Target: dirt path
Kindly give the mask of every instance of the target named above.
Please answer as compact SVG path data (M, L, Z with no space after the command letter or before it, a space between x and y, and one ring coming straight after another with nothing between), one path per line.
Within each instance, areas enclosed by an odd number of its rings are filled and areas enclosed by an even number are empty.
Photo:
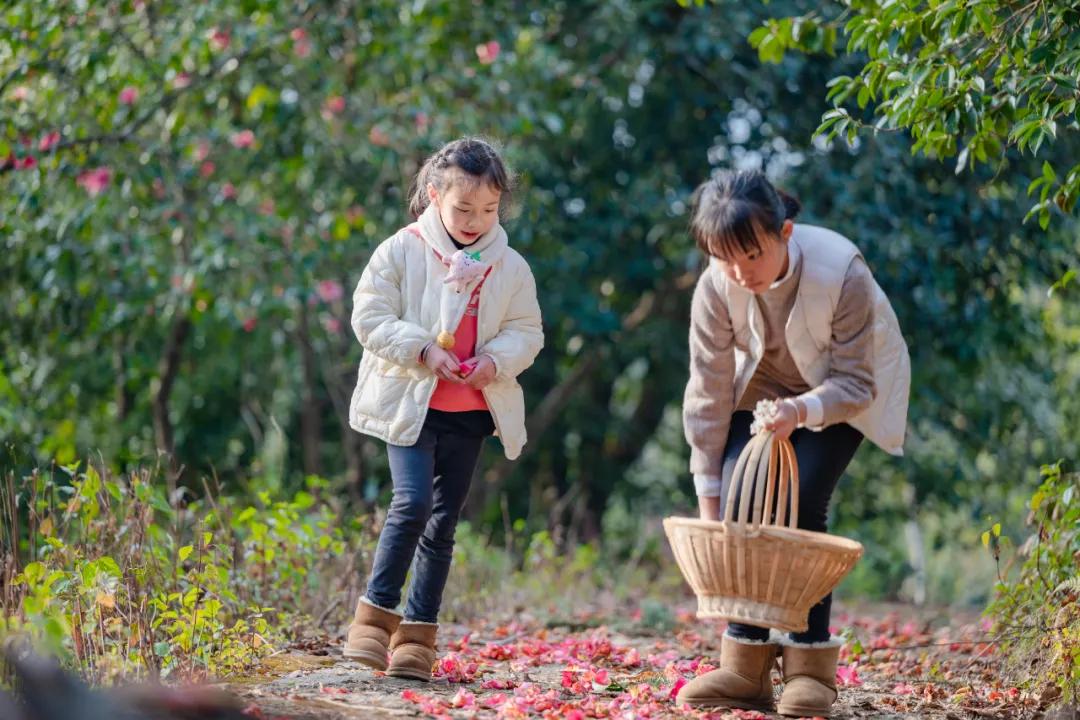
M229 686L250 703L249 716L330 719L418 717L491 718L762 718L771 716L748 712L694 712L678 709L672 698L681 683L710 668L718 653L720 626L697 621L689 610L681 610L674 628L656 631L635 620L604 626L589 618L576 625L543 626L527 622L469 627L452 625L442 628L440 659L434 683L424 684L391 678L344 659L328 642L308 642L306 648L279 654L265 662L263 681ZM976 618L936 618L910 608L878 608L836 613L837 624L853 628L853 636L842 652L838 679L842 691L833 718L960 720L964 718L1028 719L1040 716L1038 698L1001 683L993 646L983 643L987 633Z

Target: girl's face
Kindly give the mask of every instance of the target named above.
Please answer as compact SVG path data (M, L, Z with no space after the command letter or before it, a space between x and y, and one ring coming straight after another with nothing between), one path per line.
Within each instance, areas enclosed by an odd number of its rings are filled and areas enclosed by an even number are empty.
M793 221L785 220L779 236L760 237L760 249L754 249L749 252L740 251L734 256L727 258L719 258L722 269L730 280L754 294L759 294L765 291L788 270L788 244L793 228Z
M498 222L498 215L501 192L482 182L478 183L457 181L451 182L446 190L441 192L432 184L428 184L428 193L431 200L438 208L442 222L450 236L460 244L471 245L488 231Z

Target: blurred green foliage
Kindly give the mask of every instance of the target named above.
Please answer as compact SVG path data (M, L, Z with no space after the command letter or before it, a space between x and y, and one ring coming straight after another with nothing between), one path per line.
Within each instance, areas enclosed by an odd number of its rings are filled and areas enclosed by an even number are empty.
M686 233L688 194L714 167L761 167L804 202L806 222L828 225L856 241L896 308L912 352L914 377L908 454L901 462L864 448L838 493L835 527L867 544L870 553L852 587L870 594L896 595L915 571L939 599L981 597L955 582L954 553L976 547L985 516L995 514L1015 533L1041 464L1077 454L1075 283L1045 293L1076 262L1076 222L1026 223L1028 185L1044 175L1042 160L1009 146L963 173L912 150L919 141L897 132L815 139L831 79L858 76L866 55L761 54L747 38L771 18L804 16L819 5L802 2L680 4L670 0L496 4L375 0L154 2L15 0L0 12L0 184L0 451L4 465L23 471L93 454L121 471L161 461L181 487L209 473L234 490L253 477L268 492L297 490L307 475L324 475L359 508L387 494L389 483L381 446L347 429L347 404L361 350L349 331L350 292L375 244L407 221L405 195L419 162L445 141L470 132L496 137L521 176L516 216L505 220L512 243L527 256L537 277L547 336L546 350L522 379L530 409L527 454L509 465L491 441L468 511L474 526L499 536L519 520L529 532L549 531L556 548L599 537L606 522L626 558L660 552L639 530L640 518L690 509L692 500L678 411L685 378L689 295L701 260ZM919 568L903 528L913 522L929 568ZM1076 154L1076 138L1062 133L1052 147L1062 158Z

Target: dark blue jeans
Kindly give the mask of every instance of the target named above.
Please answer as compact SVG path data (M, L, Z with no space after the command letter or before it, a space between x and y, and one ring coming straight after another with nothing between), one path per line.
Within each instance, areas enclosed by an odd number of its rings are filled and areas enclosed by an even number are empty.
M485 437L476 435L459 435L436 431L425 425L416 443L408 447L387 445L393 485L393 496L384 526L380 534L366 596L375 605L390 609L397 608L408 569L415 558L413 576L404 613L405 620L436 623L452 558L455 531Z
M864 436L847 423L830 426L819 432L798 428L790 437L796 456L799 472L798 528L820 532L827 532L829 502L838 481L853 457ZM750 439L749 429L754 415L748 411L737 411L733 415L726 447L722 471L723 487L720 507L724 508L738 456ZM810 609L808 620L808 629L804 632L790 634L790 640L799 643L815 643L827 641L830 637L829 625L832 599L831 593ZM742 640L764 641L769 638L769 629L747 624L730 623L727 633Z

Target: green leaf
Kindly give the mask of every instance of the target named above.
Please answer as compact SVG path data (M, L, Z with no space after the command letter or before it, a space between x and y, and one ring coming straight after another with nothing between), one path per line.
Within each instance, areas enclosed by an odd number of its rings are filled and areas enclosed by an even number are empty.
M180 548L178 552L178 561L182 563L192 554L193 550L193 546L188 545Z
M1070 269L1065 272L1056 282L1051 285L1048 291L1048 297L1065 290L1076 279L1078 275L1076 270ZM1038 492L1035 496L1039 496ZM1035 509L1034 504L1032 509Z
M276 98L276 93L264 84L257 84L248 95L245 103L248 110L254 111L259 109L262 105L272 101Z
M121 578L123 574L121 569L117 562L112 557L104 556L98 560L100 568L113 577L117 578Z
M871 96L871 92L869 86L863 85L857 93L857 103L860 108L865 108L869 101Z
M1044 161L1042 168L1042 177L1049 182L1055 182L1057 179L1057 175L1053 168L1048 161Z
M963 171L968 159L969 153L972 145L967 145L962 149L958 155L955 170L955 175L960 175Z

